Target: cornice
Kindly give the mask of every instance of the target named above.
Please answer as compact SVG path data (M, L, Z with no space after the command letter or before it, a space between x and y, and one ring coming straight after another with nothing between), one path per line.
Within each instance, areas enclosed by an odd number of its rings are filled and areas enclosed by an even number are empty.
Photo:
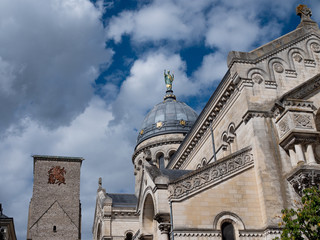
M287 100L296 99L303 99L305 98L317 90L319 90L320 88L320 74L318 74L316 75L305 82L296 87L292 90L285 94L281 97L280 101L283 102Z
M304 40L313 36L319 38L319 31L311 30L303 28L299 28L291 32L260 47L250 52L243 52L233 51L229 52L228 58L227 63L228 61L228 66L230 70L235 63L250 64L256 64L275 55L284 50ZM286 43L285 42L284 38L290 35L299 35L299 33L304 35ZM273 48L273 49L262 55L263 50L262 49L268 47ZM301 32L307 32L305 33L300 33Z

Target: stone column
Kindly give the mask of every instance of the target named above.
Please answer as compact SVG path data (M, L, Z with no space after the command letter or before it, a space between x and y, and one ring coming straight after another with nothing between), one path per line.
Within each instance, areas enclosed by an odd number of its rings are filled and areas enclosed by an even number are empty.
M297 166L298 163L295 151L293 149L289 149L289 154L292 166L294 167Z
M170 227L170 223L160 223L159 225L159 229L161 232L160 240L169 240L170 238L169 239Z
M316 162L313 149L312 144L308 144L307 147L307 160L309 161L306 161L310 164L316 164Z
M294 145L296 154L296 160L299 162L297 163L304 162L305 162L305 159L301 144L296 144Z

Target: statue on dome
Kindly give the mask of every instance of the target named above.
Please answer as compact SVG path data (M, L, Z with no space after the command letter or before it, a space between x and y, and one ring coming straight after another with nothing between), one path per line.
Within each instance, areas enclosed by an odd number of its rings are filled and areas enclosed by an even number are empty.
M171 75L169 70L168 72L167 70L167 74L165 69L164 71L164 77L167 90L167 91L171 91L172 89L172 83L174 80L174 74Z

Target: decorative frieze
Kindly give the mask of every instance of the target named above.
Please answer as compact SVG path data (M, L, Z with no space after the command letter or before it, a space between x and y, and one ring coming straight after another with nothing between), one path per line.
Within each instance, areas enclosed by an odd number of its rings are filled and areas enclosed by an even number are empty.
M242 116L244 122L246 123L252 118L256 117L267 118L271 117L272 119L273 115L271 112L267 111L257 111L249 110L244 114L243 118Z
M253 158L253 154L251 152L251 147L248 147L233 154L227 157L216 162L211 163L204 167L193 172L182 179L169 185L170 199L180 199L191 195L199 190L217 183L231 177L235 174L248 168L252 166L254 162Z

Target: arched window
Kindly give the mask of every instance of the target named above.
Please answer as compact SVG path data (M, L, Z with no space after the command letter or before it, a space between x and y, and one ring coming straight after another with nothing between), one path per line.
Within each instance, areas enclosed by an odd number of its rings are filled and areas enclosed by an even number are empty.
M125 240L132 240L133 235L132 232L130 232L126 233L126 235Z
M173 157L176 151L174 150L173 150L169 152L169 159L171 160Z
M224 222L221 226L221 230L222 240L235 240L234 227L232 223L228 222Z
M164 169L165 165L164 167L164 154L162 152L158 152L160 153L157 153L156 157L157 163L160 169Z

